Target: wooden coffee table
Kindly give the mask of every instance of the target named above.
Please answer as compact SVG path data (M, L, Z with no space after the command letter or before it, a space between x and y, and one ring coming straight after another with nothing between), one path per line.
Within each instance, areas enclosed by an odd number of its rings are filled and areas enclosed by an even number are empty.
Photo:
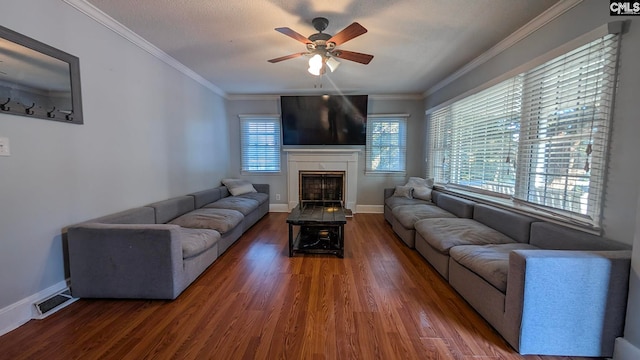
M344 209L341 203L311 203L296 206L289 215L286 220L289 227L289 256L292 257L296 253L333 254L343 259L344 254L344 224L347 223ZM294 237L294 227L299 227L297 234Z

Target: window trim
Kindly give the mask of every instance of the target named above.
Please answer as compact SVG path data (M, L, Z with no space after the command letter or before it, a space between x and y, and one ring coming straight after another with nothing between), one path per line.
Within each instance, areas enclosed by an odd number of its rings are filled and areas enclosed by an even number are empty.
M281 174L282 170L282 139L280 115L276 114L241 114L237 116L240 120L239 122L240 132L239 130L240 138L240 171L242 175L260 174L263 175L275 174L273 175ZM277 147L277 155L278 159L277 170L245 170L244 158L245 144L244 145L245 138L243 132L243 123L252 121L262 121L276 124L276 127L274 133L278 142Z
M365 175L389 175L387 174L402 176L406 176L407 172L407 151L408 129L408 120L411 114L403 113L401 114L369 114L367 117L367 134L366 136L367 140L365 148ZM370 162L371 146L370 141L373 121L374 122L395 121L398 120L401 125L400 131L401 143L398 147L402 158L402 169L397 171L391 170L377 170L371 169Z
M602 228L597 226L592 226L580 221L577 221L570 216L564 216L561 211L548 211L542 208L531 206L516 199L496 196L486 193L468 190L454 185L438 184L434 184L434 189L446 193L454 195L473 201L513 211L536 218L566 226L596 235L602 235Z

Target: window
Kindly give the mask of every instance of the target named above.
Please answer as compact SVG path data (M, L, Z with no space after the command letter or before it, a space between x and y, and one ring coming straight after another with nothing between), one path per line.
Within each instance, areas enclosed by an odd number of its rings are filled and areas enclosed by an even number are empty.
M603 180L606 169L605 159L609 134L609 122L615 79L617 52L617 36L610 35L577 49L527 72L524 82L521 155L523 164L519 170L518 199L535 204L590 216L596 218L600 215Z
M367 121L366 158L366 172L405 173L406 169L406 135L407 119L408 115L385 115L383 116L369 115Z
M427 141L428 145L427 178L433 178L435 182L442 183L449 183L449 168L448 164L449 156L449 152L451 148L450 138L451 132L451 111L450 107L444 107L430 115Z
M243 172L279 172L281 163L280 156L281 152L280 143L280 121L278 116L240 116L241 136L241 159Z
M488 89L457 102L451 106L451 143L457 144L450 149L449 164L449 178L451 182L458 184L502 194L513 195L515 183L515 169L519 132L519 121L521 78L515 77Z
M618 35L607 35L480 92L456 101L429 114L428 133L428 156L427 172L436 182L454 185L471 191L487 193L499 197L509 197L519 204L538 208L578 223L594 226L599 226L610 116L615 85Z

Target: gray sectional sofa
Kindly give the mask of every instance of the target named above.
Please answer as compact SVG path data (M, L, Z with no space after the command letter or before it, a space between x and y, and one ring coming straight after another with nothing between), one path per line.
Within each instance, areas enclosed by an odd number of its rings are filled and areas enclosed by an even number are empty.
M384 214L394 231L407 246L415 248L458 293L521 354L607 357L612 355L615 338L622 335L627 298L631 251L630 246L563 226L493 206L478 203L434 189L431 202L394 196L394 188L384 189L385 205Z
M174 299L236 241L248 229L269 212L269 184L253 184L255 191L231 197L227 187L223 186L165 200L94 219L68 227L67 234L72 296L84 298L123 298Z

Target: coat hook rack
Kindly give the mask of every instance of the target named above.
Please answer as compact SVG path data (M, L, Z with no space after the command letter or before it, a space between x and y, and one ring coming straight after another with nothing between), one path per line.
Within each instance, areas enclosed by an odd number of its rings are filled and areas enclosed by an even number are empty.
M32 110L35 106L35 103L32 103L32 106L27 108L25 108L25 113L28 115L33 115L34 113L34 111Z
M0 105L0 109L3 111L10 111L10 107L6 105L10 104L11 98L8 98L6 102L1 104Z
M53 108L53 109L47 112L47 117L50 118L55 118L55 116L54 112L56 109L55 105Z

